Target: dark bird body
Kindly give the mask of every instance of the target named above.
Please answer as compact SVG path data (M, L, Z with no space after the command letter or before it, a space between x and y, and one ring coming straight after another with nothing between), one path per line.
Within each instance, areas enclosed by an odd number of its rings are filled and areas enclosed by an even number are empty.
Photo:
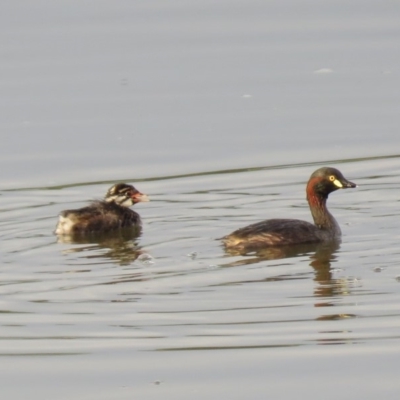
M139 214L128 208L137 202L148 201L148 197L136 190L133 186L122 183L112 186L108 191L103 201L94 201L89 205L79 209L61 211L55 233L58 235L79 235L93 233L104 233L124 228L132 228L141 229L141 220Z
M315 243L324 242L332 240L339 240L341 236L341 230L335 218L331 215L326 206L328 195L335 190L343 188L354 188L356 185L344 178L340 171L333 168L325 167L319 169L312 174L308 182L306 190L307 198L314 221L314 224L302 220L292 219L270 219L253 224L237 230L221 239L227 248L242 251L248 251L270 246L277 246L292 245L306 243Z

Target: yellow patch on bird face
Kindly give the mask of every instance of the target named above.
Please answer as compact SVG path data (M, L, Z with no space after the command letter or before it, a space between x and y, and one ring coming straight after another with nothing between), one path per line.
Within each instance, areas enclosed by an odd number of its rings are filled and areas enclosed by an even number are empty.
M340 187L338 188L343 188L343 184L338 180L336 178L333 182L335 186Z
M341 188L343 187L343 184L337 179L335 175L330 175L329 178L330 181L333 182L333 183L336 187Z

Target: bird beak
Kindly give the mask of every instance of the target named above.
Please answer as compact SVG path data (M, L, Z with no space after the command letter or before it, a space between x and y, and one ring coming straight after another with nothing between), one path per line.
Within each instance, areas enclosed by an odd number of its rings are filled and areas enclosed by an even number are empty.
M339 182L339 180L335 180L333 183L339 188L354 188L358 186L354 183L345 179L341 179Z
M135 193L131 196L131 197L134 203L141 202L146 202L150 201L148 196L139 192Z

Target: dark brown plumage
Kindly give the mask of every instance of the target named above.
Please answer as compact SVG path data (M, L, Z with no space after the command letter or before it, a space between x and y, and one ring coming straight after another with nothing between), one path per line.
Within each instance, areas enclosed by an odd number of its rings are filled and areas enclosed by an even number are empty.
M61 212L55 232L58 235L76 235L92 233L103 233L125 228L141 228L141 220L139 214L128 208L138 202L148 201L148 197L138 191L132 186L124 183L120 183L113 186L109 189L103 201L94 201L88 206L80 209L72 210L66 210Z
M293 219L272 219L259 222L237 230L221 239L228 249L244 250L248 251L270 246L274 246L291 245L305 243L316 243L339 239L341 235L340 227L335 219L329 212L326 206L326 202L329 194L337 189L346 188L354 188L356 185L344 178L341 172L334 168L324 167L317 170L311 175L306 188L307 198L314 221L314 225L305 221Z

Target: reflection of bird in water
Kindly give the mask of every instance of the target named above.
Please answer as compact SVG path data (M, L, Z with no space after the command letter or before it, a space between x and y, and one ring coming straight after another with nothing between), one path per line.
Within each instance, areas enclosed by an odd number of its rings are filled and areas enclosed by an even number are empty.
M312 174L308 182L306 190L308 203L314 220L314 224L305 221L293 219L272 219L253 224L237 230L221 239L228 250L236 250L243 253L268 247L301 245L299 244L328 242L334 240L340 240L341 232L340 228L336 220L329 212L326 206L328 195L335 190L343 188L354 188L356 185L344 178L339 170L332 168L325 167L319 169ZM288 249L283 252L289 252Z
M347 295L349 292L349 285L347 279L339 278L334 278L331 266L337 261L338 257L336 254L340 247L340 243L325 243L320 245L317 249L314 255L310 257L311 261L310 266L313 267L315 274L314 281L318 283L314 290L314 296L325 300L315 304L316 307L331 306L331 298L339 295L340 296Z
M345 296L350 292L351 286L347 278L334 278L332 270L332 264L338 260L338 251L340 247L340 241L329 241L331 242L315 243L287 246L274 246L261 249L251 252L242 251L242 252L232 249L225 249L228 256L246 256L239 259L222 265L224 267L230 267L255 264L270 260L278 260L288 258L302 258L301 262L303 263L306 256L309 260L309 265L314 269L314 280L317 284L314 290L314 297L321 299L315 305L315 307L321 307L332 306L332 298L339 296ZM266 277L263 281L269 282L293 279L305 279L305 273L290 274L286 273ZM336 314L333 314L332 319L336 318ZM330 320L330 315L325 317ZM274 264L275 268L278 265Z
M129 265L139 257L142 253L135 240L138 236L137 231L130 229L122 229L118 231L106 234L94 234L83 236L75 236L63 235L58 237L58 242L66 244L87 244L88 246L75 247L64 251L64 253L78 253L83 252L86 259L108 259L120 265ZM99 250L106 250L100 254L99 255Z
M141 220L139 214L134 211L129 209L130 206L139 202L148 201L148 197L137 190L132 186L124 183L119 183L111 187L108 191L103 201L93 201L90 205L80 209L62 211L55 231L56 235L64 235L81 236L99 232L104 233L118 230L124 228L130 228L135 230L138 234L141 229Z
M310 256L312 261L310 265L314 267L314 265L325 265L330 266L330 261L334 259L333 254L339 247L340 243L338 240L325 243L311 243L281 246L272 246L263 248L250 252L243 249L242 250L226 248L226 253L231 256L249 256L233 263L235 265L242 265L256 263L266 260L274 260L305 256Z

